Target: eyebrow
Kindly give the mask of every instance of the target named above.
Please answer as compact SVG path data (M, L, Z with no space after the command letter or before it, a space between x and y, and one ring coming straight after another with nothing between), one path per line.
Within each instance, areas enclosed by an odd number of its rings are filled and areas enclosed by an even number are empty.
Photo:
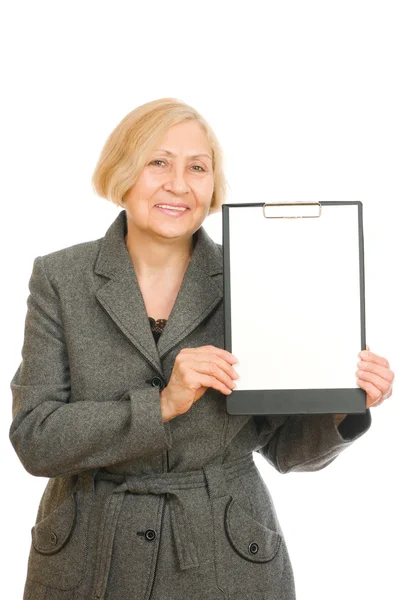
M211 160L212 160L209 154L205 153L200 153L202 154L197 154L189 156L187 157L190 158L197 158L203 156L207 157ZM175 154L165 149L158 149L155 151L159 152L161 151L165 153L170 156L175 156Z

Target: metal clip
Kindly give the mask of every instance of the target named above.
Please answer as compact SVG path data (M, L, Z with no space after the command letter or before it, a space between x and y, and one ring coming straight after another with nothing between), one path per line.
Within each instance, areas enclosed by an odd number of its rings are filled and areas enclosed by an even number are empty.
M321 216L321 206L320 202L309 203L303 202L297 202L295 203L264 203L263 208L263 214L265 218L317 218ZM315 207L316 205L319 209L318 214L300 214L288 215L282 214L275 216L271 216L266 214L266 208L269 207L292 207L296 208L309 207ZM274 210L271 208L271 213Z

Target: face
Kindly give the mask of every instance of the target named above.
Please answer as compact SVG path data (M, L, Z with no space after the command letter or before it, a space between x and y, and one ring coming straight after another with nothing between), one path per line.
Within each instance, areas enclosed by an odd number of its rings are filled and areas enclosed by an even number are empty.
M208 213L214 188L214 181L211 157L212 153L205 133L197 122L187 121L170 127L166 134L159 142L147 160L139 178L126 195L122 206L126 209L128 220L128 227L137 228L148 235L172 238L190 238L201 225ZM165 205L182 204L187 207L185 211L167 211L156 206Z

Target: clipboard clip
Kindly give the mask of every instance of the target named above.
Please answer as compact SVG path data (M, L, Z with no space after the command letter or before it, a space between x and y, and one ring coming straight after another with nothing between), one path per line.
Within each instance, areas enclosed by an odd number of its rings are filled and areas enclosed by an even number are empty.
M321 206L320 202L309 203L303 202L298 202L294 203L263 203L263 216L266 218L317 218L321 216ZM310 214L315 212L313 208L317 207L317 214ZM266 214L266 210L270 213L272 214ZM293 209L286 207L293 207Z

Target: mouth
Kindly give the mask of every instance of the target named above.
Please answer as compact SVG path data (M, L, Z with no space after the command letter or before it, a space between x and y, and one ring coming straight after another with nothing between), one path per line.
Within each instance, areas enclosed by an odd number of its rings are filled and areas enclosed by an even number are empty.
M184 205L180 206L164 205L155 205L155 208L165 214L175 217L180 217L187 213L190 209Z

